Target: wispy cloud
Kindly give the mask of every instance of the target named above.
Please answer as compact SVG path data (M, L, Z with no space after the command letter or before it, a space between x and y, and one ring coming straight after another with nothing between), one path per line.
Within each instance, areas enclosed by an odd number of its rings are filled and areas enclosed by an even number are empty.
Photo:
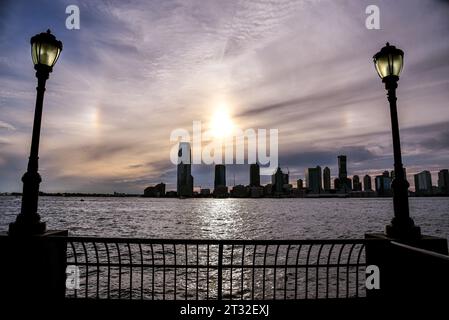
M6 1L0 14L0 46L5 49L0 54L0 191L20 190L20 177L25 167L33 118L35 78L29 55L29 37L50 27L64 43L64 51L47 84L41 145L41 166L47 191L125 191L140 192L144 185L164 180L174 187L175 167L169 162L170 132L176 128L190 128L193 120L208 121L218 103L226 102L234 119L242 128L278 128L280 136L280 163L290 168L293 178L301 177L305 166L318 164L331 166L334 171L337 154L347 152L353 173L375 172L392 167L390 123L384 88L373 69L371 57L388 40L405 50L405 67L399 86L398 99L405 163L412 171L449 165L448 145L449 101L448 59L449 5L443 1L376 1L381 10L381 30L367 30L364 26L365 8L371 1L262 1L77 1L81 11L81 29L75 32L65 29L65 7L70 1L39 1L33 2ZM210 167L194 167L196 185L208 186L213 182ZM237 180L243 183L247 179L244 167L235 169Z

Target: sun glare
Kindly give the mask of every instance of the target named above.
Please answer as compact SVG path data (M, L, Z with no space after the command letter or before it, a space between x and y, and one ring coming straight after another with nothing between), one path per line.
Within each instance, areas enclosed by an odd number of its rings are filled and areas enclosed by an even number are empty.
M234 125L232 120L227 109L224 107L216 110L212 117L210 127L212 134L215 138L225 138L232 135L234 129Z

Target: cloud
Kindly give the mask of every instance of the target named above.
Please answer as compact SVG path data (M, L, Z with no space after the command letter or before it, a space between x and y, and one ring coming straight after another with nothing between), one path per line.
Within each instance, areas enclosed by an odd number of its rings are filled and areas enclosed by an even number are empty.
M371 56L388 40L405 50L405 65L398 89L398 103L404 158L416 170L447 165L449 83L447 79L449 46L447 42L449 6L444 1L430 1L425 4L418 0L378 1L381 12L381 30L367 30L364 25L366 3L349 1L336 3L332 1L111 1L105 2L77 1L81 11L81 29L73 32L65 29L65 2L41 1L35 3L3 2L0 12L0 46L11 49L0 52L0 159L0 191L19 190L22 167L16 167L12 161L27 158L33 115L36 82L29 55L29 37L49 27L64 43L64 50L47 83L41 141L41 166L48 189L71 191L119 190L139 193L144 185L164 180L173 188L176 180L176 167L169 162L170 132L177 128L190 128L193 120L208 121L218 104L227 104L234 121L242 128L279 128L280 164L290 168L293 177L301 176L305 167L320 164L335 167L337 154L347 153L353 172L375 172L392 166L389 110L383 85L374 71ZM214 183L211 167L194 167L195 185L210 186ZM236 181L245 181L247 174L245 167L236 166Z

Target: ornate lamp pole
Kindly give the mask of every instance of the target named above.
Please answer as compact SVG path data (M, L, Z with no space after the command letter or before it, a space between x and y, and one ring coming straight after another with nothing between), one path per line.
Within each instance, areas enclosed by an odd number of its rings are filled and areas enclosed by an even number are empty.
M27 235L34 234L43 234L46 230L46 226L45 222L41 222L39 214L37 213L38 205L39 186L41 178L38 172L38 155L40 134L43 102L46 81L52 71L53 67L57 61L62 50L62 42L57 40L51 33L49 29L47 32L36 35L31 38L31 54L38 81L35 111L32 137L31 148L27 171L22 177L23 185L23 190L21 212L17 217L15 222L9 225L9 235L23 234Z
M402 162L398 120L396 91L399 75L403 67L403 51L388 43L373 57L376 70L385 85L390 108L394 156L394 168L395 176L392 182L394 213L394 217L391 222L391 224L386 226L386 235L393 238L416 238L420 237L420 228L414 225L414 222L409 213L408 192L409 184L406 179Z

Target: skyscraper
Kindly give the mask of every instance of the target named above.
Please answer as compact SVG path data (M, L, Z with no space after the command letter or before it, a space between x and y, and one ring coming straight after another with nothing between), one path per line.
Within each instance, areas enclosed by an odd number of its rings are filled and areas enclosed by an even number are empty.
M322 189L322 171L320 166L315 167L317 168L310 168L306 169L305 175L306 181L306 186L308 190L312 193L320 193Z
M378 196L391 196L392 192L391 187L391 183L392 181L389 175L388 171L385 172L388 174L385 174L379 175L375 177L375 186Z
M214 188L226 186L226 169L225 165L219 164L218 163L215 167L215 171Z
M302 179L298 179L297 182L297 189L303 189L304 187L303 181Z
M426 170L414 175L415 189L416 194L419 195L428 195L432 194L432 182L431 175L429 171Z
M260 168L259 164L255 163L250 165L250 186L252 187L256 187L260 186Z
M338 158L338 176L340 180L347 178L347 159L346 155L339 155Z
M438 174L438 184L439 192L443 194L448 195L449 193L449 170L447 169L442 169L444 170L440 170Z
M323 171L323 181L324 191L330 191L331 187L331 174L330 169L326 166Z
M276 171L272 176L272 180L273 192L279 194L283 193L283 187L285 183L286 175L286 174L283 173L280 167L278 167ZM288 175L287 174L287 179L288 179Z
M372 183L371 176L369 176L368 174L364 176L363 181L363 190L366 191L372 191Z
M177 178L177 192L178 196L183 197L191 197L193 194L193 177L191 174L191 152L190 143L186 142L179 142L178 155Z
M354 175L352 180L353 186L353 191L361 191L362 189L362 185L360 181L360 179L358 175Z
M352 190L351 181L347 176L347 159L346 155L339 155L338 158L338 180L335 181L337 185L334 185L335 189L340 192L347 193L351 191Z

